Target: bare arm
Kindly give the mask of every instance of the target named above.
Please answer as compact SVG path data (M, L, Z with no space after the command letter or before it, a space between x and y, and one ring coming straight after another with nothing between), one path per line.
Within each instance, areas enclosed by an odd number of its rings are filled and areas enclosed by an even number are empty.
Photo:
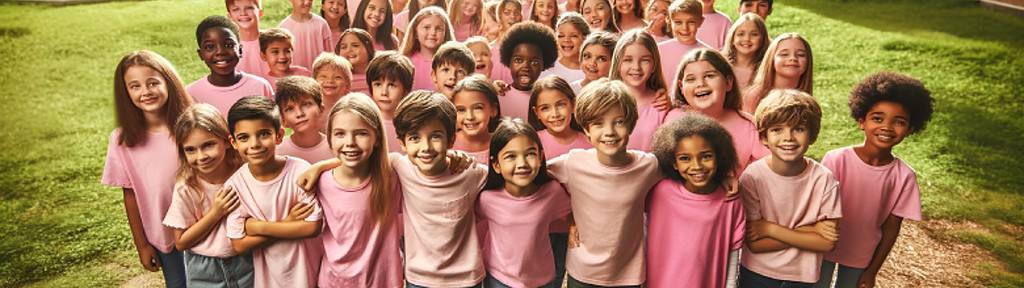
M140 262L145 269L152 272L158 271L161 265L156 253L156 249L148 243L144 230L139 209L134 190L130 188L123 188L124 199L124 203L128 221L134 244L137 250Z
M803 231L791 229L783 226L773 224L769 229L768 236L799 249L808 250L822 253L831 251L834 247L835 240L826 239L826 237L816 232L810 231ZM819 221L819 223L830 223L835 226L836 220L832 219Z
M231 244L234 251L239 254L244 254L249 252L254 249L268 244L272 242L272 239L268 237L253 235L247 235L240 239L231 239Z
M250 218L245 222L246 234L265 236L280 239L301 239L313 237L319 234L322 221L294 221L272 222L261 221Z
M793 247L819 252L826 252L831 250L831 247L837 239L838 233L835 232L835 220L824 220L812 225L802 226L795 229L790 229L780 225L763 220L758 220L747 223L748 231L747 235L748 243L748 248L755 253L761 253L781 250ZM805 241L809 241L813 247L828 248L826 251L819 251L800 245L809 243ZM816 243L815 240L821 240L828 242L827 247L822 243ZM786 240L795 241L801 244L795 244ZM777 237L791 237L785 240ZM780 232L784 236L778 236Z
M895 215L890 214L886 219L882 226L882 237L880 242L874 252L871 262L862 274L858 282L858 287L867 288L874 287L877 274L889 255L899 235L903 218Z
M175 229L174 233L175 237L175 246L177 250L183 251L192 247L208 237L208 235L221 220L231 212L238 208L240 204L237 195L231 187L225 187L217 193L216 197L212 200L210 209L207 210L204 216L195 223L186 229Z

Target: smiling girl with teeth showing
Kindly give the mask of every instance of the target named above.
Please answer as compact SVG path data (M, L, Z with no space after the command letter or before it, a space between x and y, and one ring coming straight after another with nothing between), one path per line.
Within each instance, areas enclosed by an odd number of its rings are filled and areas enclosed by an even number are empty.
M758 70L760 64L766 52L770 41L767 29L763 20L755 14L748 13L739 17L729 31L726 38L726 44L720 52L727 58L735 73L738 87L741 92L748 87L752 79L753 73Z
M590 29L580 14L573 12L569 12L562 15L558 20L556 28L556 32L558 52L558 59L555 61L554 66L542 72L540 76L542 78L547 76L556 75L560 77L569 83L586 78L585 75L581 69L580 60L581 47L584 41L590 33Z
M245 96L260 95L270 98L273 94L272 85L266 80L256 75L245 73L237 69L242 54L242 48L237 37L239 31L237 26L225 17L217 15L206 17L198 26L196 30L196 39L198 46L196 51L199 57L206 65L211 73L206 76L198 79L187 86L188 94L195 98L196 102L210 104L217 108L221 115L226 115L230 107L238 100ZM261 59L260 54L246 55L252 58ZM267 72L267 65L261 60L261 64ZM260 46L256 43L258 52Z
M500 53L501 63L511 71L512 80L510 84L511 88L500 97L501 115L523 119L526 120L529 110L529 105L530 92L535 81L539 78L542 71L552 67L557 58L557 51L554 33L550 28L534 22L524 22L512 26L502 43L500 47Z
M639 117L630 139L628 148L636 150L649 151L650 142L655 130L663 123L668 113L668 105L658 104L658 102L668 102L667 89L662 72L658 47L652 36L643 30L629 30L618 40L612 60L610 79L619 80L631 89L631 93L637 104Z
M453 31L446 12L439 7L431 6L418 11L409 26L409 31L405 36L400 52L411 60L416 72L412 88L414 90L422 89L429 90L435 88L431 78L432 64L433 57L439 46L453 39Z
M480 75L474 75L464 79L457 84L453 91L452 101L456 108L458 133L457 132L453 149L460 150L468 153L474 157L478 163L487 164L491 134L498 124L500 106L497 93L497 88L487 79Z
M749 113L753 113L761 99L771 91L775 89L797 89L813 96L813 58L809 42L798 33L785 33L776 37L768 47L751 84L744 92L743 111Z

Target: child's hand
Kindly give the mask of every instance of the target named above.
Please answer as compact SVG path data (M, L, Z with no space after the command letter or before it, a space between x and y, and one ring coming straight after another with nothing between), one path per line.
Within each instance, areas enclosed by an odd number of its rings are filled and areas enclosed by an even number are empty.
M292 206L288 215L283 221L285 222L296 221L304 221L308 216L312 214L313 210L313 205L309 203L298 202Z
M571 249L572 248L576 248L580 246L581 242L579 236L578 230L575 224L571 223L568 228L568 236L567 247Z
M210 213L217 216L219 218L223 217L230 213L239 207L240 203L237 194L231 186L227 186L219 190L212 202Z
M731 201L739 198L740 193L738 180L735 176L734 172L729 172L724 182L723 183L723 187L726 191L726 201Z
M142 264L143 268L151 272L155 272L160 270L161 266L160 262L156 254L156 250L150 245L148 243L136 247L141 265Z
M305 192L310 193L315 193L317 184L320 176L323 171L321 166L319 164L321 163L317 163L312 165L300 174L296 182L296 184L302 188Z
M659 14L652 17L651 22L647 25L645 29L648 33L653 35L661 33L661 29L665 26L665 14Z
M653 104L657 110L662 111L666 111L671 110L672 104L670 100L666 89L663 88L658 90L655 98Z
M836 221L819 221L813 226L816 233L820 235L824 238L830 241L837 241L839 236L838 229L836 225Z
M447 156L449 163L449 170L453 175L458 174L475 165L475 158L471 156L463 151L455 150L448 150Z
M501 96L505 96L506 92L510 90L511 86L506 83L502 80L496 80L495 79L494 84L498 90L498 94Z
M875 286L877 273L872 273L869 271L864 271L866 272L862 273L859 279L856 287L859 288L872 288Z

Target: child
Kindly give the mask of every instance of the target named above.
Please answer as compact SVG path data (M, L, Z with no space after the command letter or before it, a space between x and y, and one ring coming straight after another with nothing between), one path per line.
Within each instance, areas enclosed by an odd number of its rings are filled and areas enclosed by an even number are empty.
M318 15L310 13L312 6L312 1L308 0L288 0L292 7L292 13L285 18L278 26L289 31L293 37L292 42L294 46L293 57L293 64L307 69L308 70L317 56L324 52L330 52L333 47L335 42L332 41L332 30L326 20Z
M229 132L224 118L213 106L201 103L193 105L183 112L174 126L174 140L178 145L178 165L177 178L170 206L163 221L164 225L174 229L176 250L189 252L184 254L188 286L216 285L238 287L251 287L253 283L252 255L246 254L236 254L226 236L225 217L239 207L239 200L235 190L222 188L223 183L241 166L242 160L238 153L229 146Z
M473 36L466 39L464 43L471 51L473 55L475 64L474 69L475 73L480 74L491 80L493 63L492 62L491 50L488 44L488 39L481 36Z
M331 53L322 53L316 60L313 65L313 77L319 85L323 93L322 101L324 107L333 107L338 100L350 92L350 85L353 77L351 64L344 57Z
M663 42L672 38L672 33L668 24L668 9L672 1L664 0L651 0L648 4L645 14L645 19L648 24L646 31L652 35L658 43Z
M677 70L677 65L688 52L694 49L711 48L697 38L697 31L703 21L702 6L701 2L697 0L680 0L672 3L669 8L670 26L674 39L665 41L659 43L658 48L661 53L661 63L666 63L660 69L665 77L665 82L671 82L671 78Z
M636 105L629 88L619 80L599 79L584 89L577 100L575 114L589 141L596 148L585 150L576 149L548 161L547 168L552 177L565 185L570 195L576 233L570 232L570 246L567 257L568 287L619 286L639 287L645 282L644 235L643 230L646 193L662 178L655 156L637 151L627 151L629 135L637 120Z
M737 9L739 16L748 13L752 13L756 14L762 18L762 19L767 20L767 18L772 12L773 4L773 0L740 0Z
M302 76L289 76L278 80L275 101L280 109L284 127L289 128L294 132L285 138L277 147L278 154L302 159L310 163L314 163L327 159L333 158L326 136L322 133L325 120L322 118L323 106L323 93L317 82L311 78Z
M394 30L393 21L392 7L389 0L367 0L360 2L356 13L356 17L352 25L353 28L358 28L368 32L373 40L373 48L378 51L391 50L395 50L398 46L399 39L391 33Z
M712 48L720 51L724 46L727 33L732 25L732 23L728 16L717 10L714 7L715 0L702 0L702 16L704 20L697 32L697 38Z
M557 50L554 35L550 29L537 23L525 22L512 26L501 45L500 53L501 57L501 63L511 71L512 80L509 91L499 98L501 103L501 115L526 119L529 111L529 96L534 82L539 78L541 71L552 67L557 57Z
M851 114L865 134L865 139L861 145L841 148L828 152L821 163L833 172L840 184L843 213L844 217L839 221L839 229L844 234L835 245L835 250L825 254L817 287L830 287L834 268L839 264L835 287L874 287L877 274L897 239L903 218L921 220L920 194L914 170L892 153L892 148L902 142L905 137L923 131L931 117L933 100L929 92L920 81L904 75L886 72L870 75L854 87L849 98Z
M755 14L748 14L741 15L730 29L726 41L726 45L722 48L722 53L729 61L736 75L736 79L740 91L744 91L750 84L754 71L757 71L769 44L768 32L764 22L760 17Z
M749 87L744 91L743 110L749 113L754 111L763 97L774 89L796 89L811 94L813 90L813 58L810 45L803 37L796 33L784 33L773 40L766 50L765 55Z
M172 65L162 56L150 51L135 51L124 56L120 61L114 74L114 96L118 127L111 133L101 182L106 185L119 187L123 189L125 208L132 237L142 267L149 271L154 272L162 268L166 287L185 287L185 269L181 252L175 248L173 230L161 224L171 202L177 167L175 153L176 147L169 127L192 102Z
M575 106L575 94L566 81L556 75L540 78L534 85L529 102L530 109L527 121L538 131L539 139L544 147L545 157L550 159L566 153L572 149L586 149L594 147L587 140L576 120L573 113Z
M353 93L340 100L331 110L327 126L331 136L328 142L335 157L342 164L335 168L324 172L319 178L317 197L324 209L325 226L322 241L325 253L321 263L318 285L322 287L400 287L403 283L399 236L401 227L398 219L401 202L401 191L390 164L379 110L368 96L360 93Z
M276 145L280 144L284 135L276 105L269 99L251 96L243 98L233 105L228 116L228 124L231 134L231 144L247 162L225 182L224 187L230 187L235 190L241 203L240 207L228 215L226 227L233 248L239 254L252 252L255 275L254 287L315 287L323 250L321 240L316 238L321 228L322 211L314 196L304 193L296 181L299 174L310 165L302 159L276 155ZM285 217L294 211L298 203L308 204L312 212L303 219L293 220Z
M352 75L350 85L350 91L365 93L369 93L369 85L366 79L366 71L370 60L374 58L376 52L370 34L363 29L355 28L351 28L342 33L341 39L336 47L336 53L346 58L352 67Z
M607 77L611 68L611 60L615 46L619 39L618 35L614 33L601 31L593 31L586 39L583 43L580 55L580 66L585 78L569 83L575 93L579 93L583 88L593 81L603 77Z
M530 11L529 18L531 21L539 23L552 29L556 29L556 22L559 18L560 12L556 0L535 0Z
M520 119L506 119L499 124L490 143L490 158L495 159L490 166L486 184L477 205L478 219L487 223L488 229L483 239L485 264L488 272L487 287L561 287L560 277L556 276L553 257L548 235L549 228L559 219L566 217L570 212L569 200L563 187L556 181L552 181L545 168L544 150L535 130Z
M510 30L513 25L523 22L524 7L522 2L518 0L500 0L496 13L496 18L498 21L500 28L496 39L494 45L500 47L500 42L504 40L508 31Z
M456 122L457 132L454 144L452 148L466 152L475 158L477 163L489 164L488 150L491 139L491 135L498 123L500 107L497 88L493 86L490 80L478 75L465 78L454 87L453 94L450 98L454 105L457 113Z
M433 84L434 91L440 92L451 99L453 95L453 90L458 83L468 75L473 74L475 69L475 61L472 53L466 45L455 41L450 41L441 45L433 56L431 66L431 80Z
M453 28L456 41L464 41L474 35L480 35L481 30L483 23L483 6L484 4L482 0L452 0L447 12L448 12Z
M426 91L417 91L402 99L397 108L394 120L396 133L401 137L402 146L408 156L391 155L391 161L403 187L405 246L407 287L467 287L479 285L485 276L475 220L474 204L486 180L487 170L483 165L475 165L459 174L449 174L445 155L454 141L456 116L455 108L443 94Z
M230 20L239 27L239 33L237 34L241 48L240 60L236 68L244 72L253 75L265 75L268 69L260 57L259 34L259 27L260 19L263 15L263 11L261 5L261 0L225 0ZM225 109L221 109L221 115L225 115L230 103Z
M369 89L373 99L381 111L382 122L385 128L385 135L388 142L389 151L403 151L399 138L394 129L393 121L397 105L412 89L414 68L408 58L394 51L386 51L375 56L368 65L366 82L369 83Z
M835 224L842 214L838 192L838 184L829 169L804 155L809 147L816 139L820 128L821 110L814 98L807 94L796 90L773 90L757 108L755 119L762 143L771 151L771 155L757 161L748 166L739 179L740 190L747 219L746 247L741 257L740 287L766 287L797 286L808 287L818 280L823 254L832 250L839 234Z
M205 77L198 79L187 87L188 94L195 98L196 102L210 104L217 108L223 115L227 115L228 110L232 104L242 97L256 95L271 97L273 90L272 86L265 80L257 76L241 72L236 67L239 62L241 50L237 36L238 28L226 18L222 16L208 16L198 26L196 30L196 38L198 46L197 53L209 69L211 73Z
M430 89L434 88L431 78L432 73L425 72L432 67L433 57L438 48L444 43L452 40L453 32L446 12L440 8L431 6L423 9L415 15L409 26L410 32L406 36L403 42L402 53L411 60L416 71L421 72L414 76L413 89Z
M424 9L430 7L437 7L443 11L447 11L447 2L443 0L416 0L408 3L408 8L395 16L395 26L396 30L395 32L399 39L404 39L406 38L406 34L409 34L409 29L415 29L415 26L409 26L411 18L415 18L418 13ZM446 15L445 20L449 19ZM406 44L405 40L402 42Z
M737 174L741 173L750 163L766 156L769 152L761 142L757 129L751 120L751 116L740 111L741 98L734 75L730 66L722 55L710 49L699 49L690 52L680 64L680 68L675 78L676 87L674 97L683 110L675 110L669 114L668 119L674 119L679 111L686 110L698 112L714 119L720 124L731 134L737 157Z
M580 14L573 12L569 12L562 15L558 20L556 33L558 53L558 58L553 67L542 72L540 77L552 75L556 75L562 78L567 82L571 82L583 79L584 74L580 67L580 49L584 40L590 33L590 28Z
M629 87L638 107L638 119L630 137L628 149L650 151L650 143L656 129L664 122L668 109L661 109L655 103L657 98L667 98L667 86L661 73L661 65L658 47L652 36L641 30L629 30L621 37L616 45L615 52L612 58L610 74L610 80L620 80Z
M582 0L580 7L580 12L586 20L592 30L597 32L597 30L614 33L618 33L620 32L619 28L613 18L613 14L611 2L608 0Z
M281 28L272 28L262 31L260 35L261 57L267 64L269 68L268 74L262 76L276 89L276 80L282 77L295 75L310 77L312 72L302 66L293 65L293 59L292 36L289 31Z
M685 113L681 118L668 122L657 130L653 146L653 153L657 156L662 173L668 177L657 184L651 191L648 199L648 232L647 236L648 287L673 287L681 283L696 287L735 287L738 270L739 250L743 242L745 221L742 202L727 199L725 186L729 174L736 169L736 154L729 132L712 119L697 113Z
M646 24L643 20L643 8L639 0L616 0L612 3L614 4L613 17L615 24L621 31L626 31L638 28L643 28Z
M501 36L503 31L500 23L498 19L498 6L503 2L495 1L485 1L483 8L483 14L481 31L482 35L486 38L488 43L496 41L500 41Z
M348 5L346 0L321 0L321 5L320 16L328 23L331 33L331 37L330 48L336 47L337 44L343 31L348 29L351 23Z

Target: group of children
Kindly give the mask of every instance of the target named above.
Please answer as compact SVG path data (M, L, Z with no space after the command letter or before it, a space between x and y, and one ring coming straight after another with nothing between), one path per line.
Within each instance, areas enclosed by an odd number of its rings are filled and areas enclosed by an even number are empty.
M169 61L151 51L130 52L116 66L114 90L118 128L111 134L102 183L123 188L129 224L142 266L151 271L162 270L168 287L550 287L806 287L871 287L898 236L902 218L921 219L920 200L914 171L891 152L905 137L923 130L932 115L932 98L921 82L901 74L878 72L858 83L849 94L850 114L864 133L864 142L830 151L818 162L804 155L819 136L822 110L812 95L812 56L809 42L794 32L770 38L764 21L772 11L771 0L741 0L735 24L706 0L530 0L415 0L322 0L320 15L312 14L312 0L290 0L293 11L277 28L259 29L263 3L257 0L227 0L227 16L205 17L196 28L197 52L211 72L186 87Z

